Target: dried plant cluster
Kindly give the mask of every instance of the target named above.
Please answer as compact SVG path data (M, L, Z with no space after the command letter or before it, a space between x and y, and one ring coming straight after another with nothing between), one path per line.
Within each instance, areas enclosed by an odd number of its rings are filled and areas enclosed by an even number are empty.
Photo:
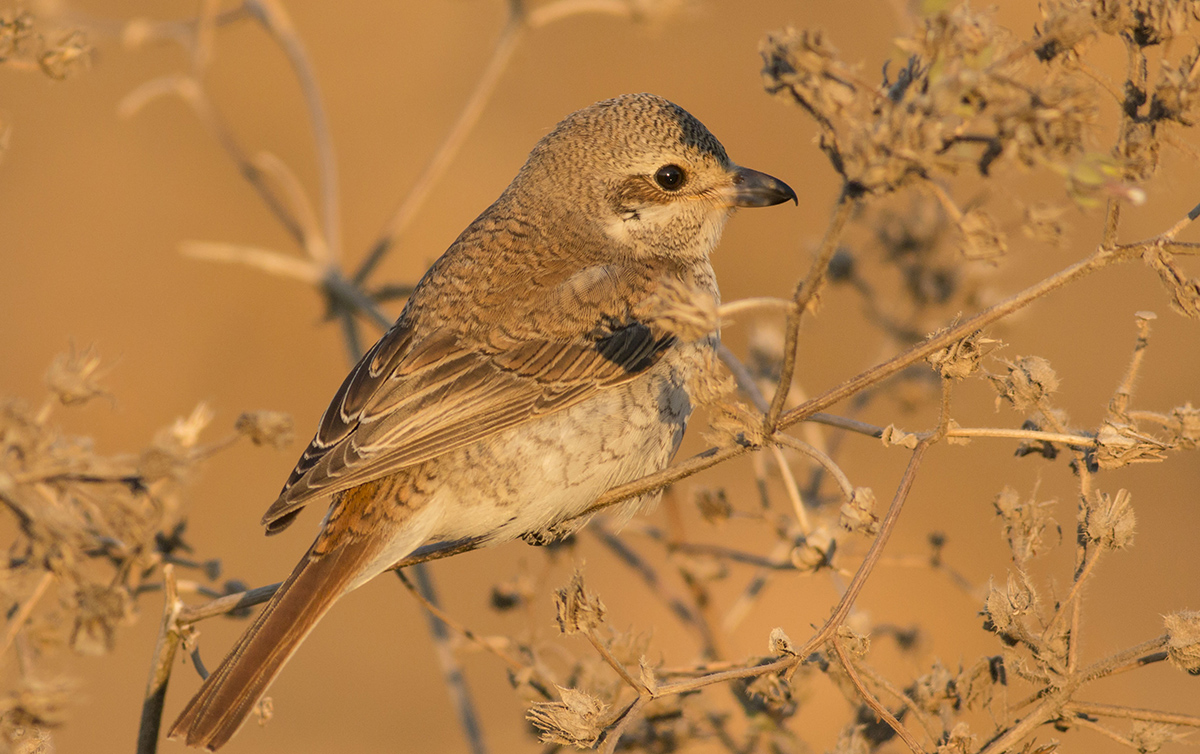
M525 618L526 627L502 636L480 636L437 605L424 561L474 548L475 542L421 550L397 574L430 612L441 661L474 752L487 750L454 650L484 650L503 660L537 737L547 746L670 752L701 746L740 753L810 751L793 719L810 694L840 692L850 710L834 750L850 754L886 749L943 754L1048 753L1076 729L1089 728L1140 752L1154 752L1200 726L1200 708L1161 710L1088 702L1089 683L1162 661L1200 676L1200 613L1181 610L1165 617L1162 634L1099 659L1080 656L1082 600L1101 560L1134 544L1136 491L1113 486L1110 472L1134 463L1161 463L1200 445L1200 408L1134 406L1140 373L1156 366L1149 346L1153 313L1130 311L1132 354L1097 426L1079 427L1056 400L1061 383L1046 358L1013 355L987 327L1106 266L1144 264L1163 285L1165 302L1179 315L1200 320L1200 282L1181 261L1200 245L1175 240L1200 208L1151 239L1121 240L1121 206L1141 203L1165 153L1198 156L1185 139L1200 110L1200 3L1162 0L1046 0L1039 26L1024 36L999 25L992 14L965 3L926 2L896 45L901 57L877 79L841 59L827 34L812 30L771 33L762 44L764 87L816 120L819 146L843 183L825 236L791 298L717 302L671 286L643 312L683 338L703 337L734 315L757 322L744 356L725 350L693 389L709 418L709 450L605 495L590 512L665 487L666 527L635 520L619 538L602 515L582 532L616 556L692 638L691 662L669 666L649 624L619 630L580 570L557 592L547 569L531 566L494 586L493 609ZM181 557L179 486L196 461L227 443L198 444L207 413L180 422L140 455L101 459L80 439L60 438L49 424L51 409L99 395L94 354L84 352L58 362L48 377L53 396L37 411L9 402L1 419L0 496L21 527L1 582L10 610L5 646L21 670L2 711L2 730L12 748L35 751L60 719L66 692L43 673L60 647L103 651L146 590L165 592L163 620L143 713L139 752L155 751L166 685L181 646L193 651L192 625L267 600L274 584L187 606L180 595L209 588L175 578L176 567L205 567ZM379 303L406 296L411 286L371 282L375 266L401 236L473 126L524 33L573 15L596 12L663 21L679 3L509 0L509 21L460 118L356 271L342 269L334 158L321 99L302 43L278 0L246 0L228 11L206 2L196 19L175 23L131 21L124 39L131 46L178 40L190 52L191 67L141 86L121 106L130 116L160 95L177 95L192 108L293 238L302 255L221 242L185 243L189 256L250 266L308 284L326 299L353 359L360 353L362 320L388 325ZM922 630L875 624L855 602L876 568L930 447L987 442L1071 481L1074 500L1059 503L1007 487L988 492L1000 530L1012 561L979 591L944 560L945 538L932 534L926 567L943 572L975 599L995 650L954 667L934 662L907 678L889 678L872 663L871 641L886 637L904 651L917 645ZM219 29L242 22L258 23L285 52L303 90L316 137L320 185L316 202L279 158L246 150L229 131L203 83ZM834 290L861 297L863 317L888 339L893 357L811 398L797 399L793 387L802 324ZM767 650L759 657L730 656L729 635L758 606L767 581L814 576L834 579L842 595L819 630L799 642L779 627L760 626ZM1096 251L1015 294L991 291L986 271L1037 243L1063 249L1076 232L1061 221L1072 204L1100 215ZM866 434L910 458L896 489L878 496L838 462L846 433ZM1008 219L1009 204L954 197L980 185L1002 189L1028 172L1061 184L1063 205L1030 204ZM672 484L740 456L751 456L757 499L739 499L727 489ZM965 380L985 381L1003 411L996 426L966 427L955 420L954 398ZM719 541L731 518L758 523L768 547L742 551ZM277 415L239 420L239 429L257 442L277 440L288 428ZM850 416L879 396L897 399L897 421L880 427ZM1125 50L1123 81L1092 59L1106 44ZM571 643L539 631L537 607L548 602ZM1047 574L1047 554L1056 548L1074 548L1074 565L1067 574ZM937 411L932 427L903 428L921 405ZM543 548L550 564L564 562L575 538ZM720 599L747 568L752 574L731 602ZM896 296L881 297L883 274L898 282ZM691 505L706 524L685 527Z
M50 78L62 80L76 73L88 63L91 48L85 32L78 28L62 28L46 30L37 21L36 17L27 11L9 11L0 12L0 65L20 70L38 70Z
M237 422L237 434L205 444L200 437L215 417L205 403L161 431L139 452L108 456L98 453L89 438L65 434L56 424L57 414L109 396L101 384L106 371L95 349L73 350L58 357L46 372L47 395L36 405L10 396L0 400L0 502L13 532L0 573L0 593L8 619L2 647L6 671L0 693L0 743L13 752L49 751L49 730L64 721L73 687L69 672L71 654L102 655L112 650L120 629L136 620L140 596L162 590L163 567L173 565L194 572L198 580L180 583L185 591L209 597L245 589L238 581L227 582L224 587L209 586L220 577L219 560L197 561L184 538L184 490L200 462L246 435L255 444L289 442L291 431L289 418L268 412L242 415Z

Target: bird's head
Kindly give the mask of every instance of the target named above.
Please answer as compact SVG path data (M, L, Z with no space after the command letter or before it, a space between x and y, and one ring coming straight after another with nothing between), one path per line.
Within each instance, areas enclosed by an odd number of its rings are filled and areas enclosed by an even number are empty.
M779 179L732 163L721 144L700 121L675 104L653 94L630 94L597 103L569 115L535 147L515 184L541 204L548 220L582 224L590 231L599 231L623 250L635 254L692 258L707 256L715 247L732 208L769 206L797 198L793 190Z

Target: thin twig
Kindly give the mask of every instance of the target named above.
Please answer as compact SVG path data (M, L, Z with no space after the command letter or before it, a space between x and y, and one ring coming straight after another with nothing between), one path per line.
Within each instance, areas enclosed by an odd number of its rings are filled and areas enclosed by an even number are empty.
M1086 715L1138 720L1183 726L1200 728L1200 716L1129 707L1118 705L1073 701L1064 707L1064 711L1080 715Z
M764 420L764 428L768 435L774 432L784 411L798 356L799 331L804 313L822 286L827 276L829 263L837 250L841 237L850 219L855 203L844 190L839 199L821 245L807 275L796 287L787 318L784 349L779 379L769 410Z
M0 657L6 655L17 635L24 626L36 605L50 585L54 578L53 571L46 570L43 574L28 597L24 600L15 614L11 617L0 652Z
M775 459L795 514L797 523L802 533L808 535L813 531L796 481L788 463L778 445L772 445L770 449Z
M327 116L314 71L302 40L286 11L278 0L244 0L243 4L281 46L292 67L305 101L316 147L325 243L326 259L314 257L314 261L327 265L335 265L340 257L341 232L338 193L337 165ZM319 247L311 247L310 252Z
M866 688L855 669L853 661L846 652L836 634L830 642L836 655L858 693L866 705L895 732L914 754L924 754L924 749L916 739L884 705Z
M429 600L426 596L408 577L404 569L396 569L394 572L408 591L413 595L430 614L436 617L444 624L473 644L499 658L516 671L524 668L525 664L493 642L481 637L446 613L441 607Z
M815 461L833 476L847 501L854 496L854 487L845 473L827 454L823 453L812 446L780 431L775 437L778 442L792 449L805 455Z
M585 636L597 652L622 680L641 695L650 693L645 684L633 677L628 670L612 653L600 638L591 630L584 631Z
M163 613L146 691L144 697L139 727L136 753L141 754L152 754L156 753L166 693L178 647L182 638L178 618L183 606L177 591L173 565L165 564L162 569L164 590L164 602Z
M447 689L459 718L459 722L472 754L487 754L488 750L475 704L467 686L461 665L454 654L447 625L438 615L431 611L427 613L430 632L442 670ZM437 599L433 583L425 564L418 564L412 568L420 594L427 605L437 606Z
M513 54L517 48L525 30L523 3L519 0L510 0L508 17L481 76L455 122L400 205L395 209L381 234L353 276L354 283L363 284L395 242L406 230L428 198L434 186L450 165L481 116Z
M647 695L639 695L626 709L620 716L616 724L606 732L603 744L600 749L600 754L614 754L621 736L636 718L638 713L652 698Z

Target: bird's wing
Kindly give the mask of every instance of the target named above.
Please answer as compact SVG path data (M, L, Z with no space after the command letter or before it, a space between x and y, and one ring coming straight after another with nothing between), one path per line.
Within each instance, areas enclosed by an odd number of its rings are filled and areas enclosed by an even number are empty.
M605 388L628 380L654 366L676 337L650 323L636 321L614 322L573 338L520 339L495 335L484 345L465 346L451 331L436 331L418 340L403 319L364 356L345 380L322 419L317 434L303 454L280 495L262 519L270 534L285 527L311 498L347 490L512 427L575 404Z

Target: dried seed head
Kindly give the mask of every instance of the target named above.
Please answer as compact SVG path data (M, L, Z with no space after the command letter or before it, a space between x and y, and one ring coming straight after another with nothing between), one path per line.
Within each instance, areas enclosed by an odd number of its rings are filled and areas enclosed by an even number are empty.
M938 745L937 754L970 754L975 751L975 744L976 736L971 734L969 726L966 722L958 722L949 733L944 744Z
M638 316L674 335L684 342L691 342L703 339L720 329L719 303L712 289L686 282L670 275L662 279L652 295L642 302L638 309Z
M1005 376L987 375L998 393L997 403L1002 399L1009 400L1017 410L1037 409L1042 401L1058 389L1059 383L1057 376L1047 360L1036 356L1020 357L1014 362L1003 361L1009 370Z
M915 449L920 439L914 434L905 432L890 424L883 430L880 438L885 448L890 446L897 445L910 449Z
M1095 490L1087 499L1084 512L1085 519L1084 526L1088 539L1107 549L1123 549L1133 544L1136 520L1131 504L1131 494L1122 488L1114 497Z
M771 632L769 637L768 648L769 653L775 655L787 655L791 656L795 655L795 650L790 639L781 627L776 627Z
M695 486L693 490L693 499L703 518L710 523L718 523L729 519L734 511L724 488L712 488L704 486Z
M928 362L945 378L961 380L977 371L983 357L991 351L993 346L1001 341L983 337L981 331L977 331L964 338L949 345L927 357Z
M599 597L585 589L582 571L576 570L569 585L562 589L556 591L555 597L556 619L563 634L588 633L596 630L604 623L606 609Z
M1169 661L1176 667L1192 675L1200 675L1200 611L1181 611L1164 617L1164 622L1168 636L1167 651Z
M1166 456L1167 445L1153 436L1140 432L1133 426L1108 420L1104 423L1097 434L1095 460L1100 469L1113 469L1134 463L1152 462L1164 460Z
M63 405L81 405L96 397L108 395L100 385L99 380L105 375L107 370L100 370L101 361L97 350L94 345L77 352L73 345L67 352L56 356L45 374L45 383Z
M1058 248L1063 248L1066 242L1068 227L1061 219L1066 209L1043 203L1037 203L1024 208L1024 221L1022 229L1026 236Z
M748 406L736 400L730 398L718 402L709 407L711 412L709 427L704 433L704 439L712 444L722 448L735 446L752 447L762 447L765 443L760 414Z
M235 423L235 429L241 434L247 437L256 445L269 445L277 449L281 449L290 444L294 438L293 423L291 416L285 413L270 411L245 412L239 416Z
M545 702L534 704L528 711L526 717L540 732L540 740L544 743L571 746L582 749L593 748L604 728L604 715L609 706L596 698L576 690L558 686L561 702Z
M199 436L215 417L215 413L206 402L200 402L188 417L177 418L170 430L170 438L182 448L187 449L193 448L199 444Z
M1049 515L1049 508L1057 501L1039 502L1034 498L1024 499L1014 490L1006 486L993 501L994 508L1003 521L1003 534L1007 538L1015 563L1021 565L1045 551L1043 538L1045 531L1053 522Z
M780 33L770 34L760 46L760 53L764 62L763 75L765 88L772 94L784 94L806 103L816 111L827 116L844 114L854 102L858 92L852 83L854 72L839 60L836 49L830 44L821 30L797 30L789 28Z
M798 708L798 703L793 694L793 690L790 684L776 673L769 673L757 677L750 681L746 687L747 697L773 718L777 720L785 719L795 714Z
M841 528L849 532L873 536L879 532L878 517L873 513L876 501L872 489L865 487L859 487L854 490L850 500L843 503L839 510L839 524Z
M1128 39L1140 46L1145 47L1162 44L1188 31L1197 9L1194 2L1165 2L1161 0L1091 0L1091 13L1103 33Z
M1194 408L1189 402L1182 406L1172 409L1170 416L1174 423L1171 428L1174 435L1173 439L1184 449L1195 449L1200 447L1200 409Z
M1019 570L1018 574L1009 573L1006 588L1003 592L989 582L989 592L985 602L986 628L1007 637L1025 631L1021 617L1033 610L1038 601L1035 589L1027 573Z
M81 654L97 656L111 651L115 645L115 633L118 626L132 622L134 606L131 596L122 588L112 588L90 583L82 583L74 594L74 625L70 638L71 648Z
M976 261L993 261L1003 256L1007 251L1006 237L999 229L995 220L990 214L979 208L973 208L962 215L958 222L958 227L962 237L961 252L966 259Z
M0 720L5 728L52 728L63 724L66 720L66 708L73 688L71 683L66 681L41 681L30 678L20 678L6 697L0 697Z
M1151 99L1150 114L1189 127L1195 124L1197 113L1200 109L1200 49L1196 49L1184 57L1178 67L1172 67L1164 61Z
M839 642L844 650L853 657L861 659L867 655L870 649L870 638L866 634L862 634L854 630L850 625L843 624L837 628L837 634Z
M955 676L937 660L929 673L918 678L914 683L912 689L912 697L921 709L931 713L941 713L943 705L948 703L952 704L958 700L955 691Z
M831 565L831 560L836 549L837 543L831 533L824 527L819 527L804 537L802 543L791 551L791 561L796 568L803 572L814 572Z
M1129 737L1139 754L1148 754L1159 751L1164 744L1179 740L1183 737L1178 734L1173 726L1159 722L1135 721L1131 724Z

